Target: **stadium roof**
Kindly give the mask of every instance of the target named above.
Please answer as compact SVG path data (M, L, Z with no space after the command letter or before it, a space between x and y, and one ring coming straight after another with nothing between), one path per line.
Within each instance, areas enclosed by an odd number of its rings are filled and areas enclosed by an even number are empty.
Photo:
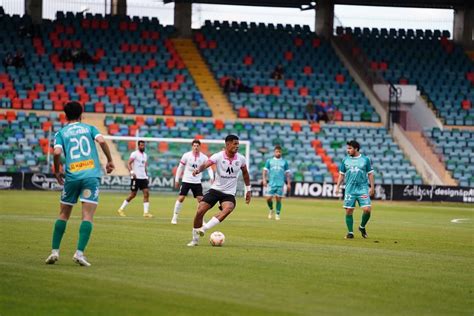
M334 4L355 5L384 6L405 7L437 8L453 8L474 7L474 1L466 0L334 0ZM253 6L289 7L298 8L306 8L318 1L300 0L164 0L165 3L175 2L176 3L196 3L219 4Z

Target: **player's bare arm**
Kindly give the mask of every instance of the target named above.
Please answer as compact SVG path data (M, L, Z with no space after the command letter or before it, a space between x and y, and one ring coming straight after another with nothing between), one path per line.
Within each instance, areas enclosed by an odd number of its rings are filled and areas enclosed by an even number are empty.
M374 196L375 190L375 186L374 173L372 172L368 174L368 177L370 185L369 194L370 196Z
M248 170L246 166L243 166L241 169L244 182L246 187L245 194L245 201L248 205L250 203L251 199L251 191L250 178Z
M208 168L214 164L212 161L208 160L207 162L201 165L193 171L193 176L195 176Z
M135 178L135 176L133 170L133 166L134 158L130 158L127 163L127 167L129 171L131 177L134 178Z
M267 180L266 178L267 174L267 170L265 169L263 169L262 174L262 183L263 187L266 187L267 185Z
M290 192L291 190L291 176L290 172L287 172L286 174L287 180L286 178L287 182L287 191Z
M53 154L54 156L53 160L54 162L54 173L55 177L60 185L63 185L64 183L63 175L60 171L61 158L62 150L60 147L55 147L54 150Z
M184 163L182 162L184 158L184 155L183 157L180 161L177 168L175 178L175 187L177 190L180 186L180 179L183 173L184 169Z
M339 173L339 174L336 186L336 193L340 193L341 191L341 187L340 187L344 179L344 174Z
M107 159L106 170L107 173L111 173L115 168L111 154L108 145L103 137L104 136L100 136L96 137L96 140L99 144L101 148Z

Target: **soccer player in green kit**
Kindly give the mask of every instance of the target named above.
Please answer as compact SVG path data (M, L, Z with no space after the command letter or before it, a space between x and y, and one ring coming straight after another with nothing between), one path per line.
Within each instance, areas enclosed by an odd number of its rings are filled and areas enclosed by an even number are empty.
M68 102L63 108L69 123L56 133L54 147L54 162L55 176L59 184L64 185L60 200L60 214L54 225L51 254L46 260L46 264L53 264L58 261L60 244L65 231L67 222L74 206L79 198L82 203L82 220L79 230L79 237L77 249L73 257L73 261L82 266L91 266L84 255L84 251L91 235L93 217L98 203L101 172L99 158L94 141L98 142L107 159L106 169L107 173L113 172L114 166L108 145L96 127L81 123L82 107L78 102ZM60 171L60 162L61 152L65 157L65 181Z
M371 165L370 159L366 156L359 153L360 145L357 141L353 140L347 142L347 151L348 155L342 161L339 168L339 176L336 187L336 192L340 192L340 187L344 179L346 180L344 199L344 207L346 210L346 223L348 231L345 239L354 239L353 226L353 212L357 201L363 212L361 223L359 229L363 238L368 238L366 226L371 214L371 202L370 198L374 193L374 171ZM370 182L370 190L368 185Z
M287 191L291 191L291 175L287 161L282 158L282 149L278 144L274 149L274 157L267 160L263 170L262 179L263 177L263 185L267 202L269 209L269 213L268 218L271 219L273 214L273 196L275 196L276 202L275 220L280 220L281 205L281 201L283 197L283 190L285 183L285 177L287 184ZM268 174L269 181L267 181L267 172Z

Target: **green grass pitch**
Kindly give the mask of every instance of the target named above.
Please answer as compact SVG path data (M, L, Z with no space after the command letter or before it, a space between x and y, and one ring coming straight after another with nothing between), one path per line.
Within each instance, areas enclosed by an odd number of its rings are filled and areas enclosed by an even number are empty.
M363 240L357 232L355 240L345 240L344 213L340 201L288 199L283 202L282 221L268 220L264 199L255 199L248 206L239 198L237 208L226 221L215 228L227 235L224 247L210 247L206 235L198 247L188 249L195 204L189 197L185 202L179 224L175 226L170 223L175 196L151 195L151 210L156 217L148 221L142 217L142 204L139 198L129 205L126 218L116 217L116 211L126 193L102 193L91 239L86 254L92 264L90 268L76 266L71 259L76 246L80 216L77 205L69 222L62 244L60 261L55 265L45 265L44 260L50 252L52 226L58 212L58 192L1 191L0 196L0 315L294 315L474 315L474 213L471 205L433 203L403 203L375 202L373 214L368 226L369 239ZM355 213L355 225L359 224L361 213L358 208ZM456 223L451 223L451 219L467 219Z

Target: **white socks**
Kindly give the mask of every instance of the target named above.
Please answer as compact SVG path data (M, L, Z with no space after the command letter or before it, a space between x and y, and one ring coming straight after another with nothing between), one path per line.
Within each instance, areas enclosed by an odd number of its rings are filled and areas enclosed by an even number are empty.
M183 203L182 203L177 200L175 203L174 210L174 214L177 214L175 215L179 214L180 210L181 212L182 206Z
M212 217L204 226L203 224L202 230L205 231L209 230L210 229L220 223L220 222L216 217Z
M149 211L149 202L144 202L143 204L144 208L144 212L146 215Z
M199 238L198 229L194 228L193 227L192 234L192 240L196 242L200 239Z
M84 251L76 250L75 255L75 256L82 257L84 255L83 252Z
M125 209L125 207L130 203L126 200L124 200L120 208L121 210Z

